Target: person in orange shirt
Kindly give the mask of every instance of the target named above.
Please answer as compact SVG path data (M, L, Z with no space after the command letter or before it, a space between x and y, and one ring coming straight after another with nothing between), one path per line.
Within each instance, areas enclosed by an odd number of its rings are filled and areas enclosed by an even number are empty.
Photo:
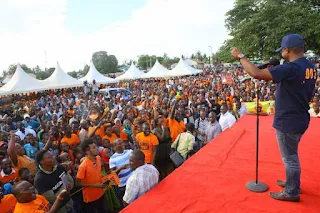
M65 142L64 142L60 144L61 153L59 154L67 153L69 157L72 162L75 162L75 160L72 150L70 150L70 146Z
M135 119L134 122L133 135L137 135L138 133L142 132L142 125L144 122L138 119Z
M82 193L83 193L84 209L84 213L103 213L107 212L106 205L104 198L104 194L107 187L106 182L105 184L102 177L101 168L102 161L99 153L98 146L93 142L95 141L89 138L82 142L82 148L86 155L84 161L80 164L76 178L76 185L83 188Z
M104 121L97 122L99 121L97 120L96 120L92 121L92 122L94 126L90 127L89 127L88 131L89 137L94 136L92 135L100 136L102 139L105 135L105 128Z
M175 113L176 105L176 103L175 102L172 108L171 112L169 116L168 122L170 131L170 135L172 139L172 141L176 141L175 140L178 136L180 134L184 132L186 128L184 123L182 119L181 119L179 114L177 113Z
M103 138L102 139L102 140L106 140L106 139L110 141L110 144L112 144L114 140L115 140L119 137L114 133L113 134L112 127L110 124L106 126L105 129L105 134Z
M142 127L143 132L137 134L136 137L137 142L140 149L145 155L145 163L151 163L154 165L156 159L157 149L159 142L157 137L151 133L150 126L148 123L144 123Z
M63 199L67 192L64 188L57 197L57 198L52 206L49 203L46 199L46 198L41 195L37 195L35 192L35 189L33 185L27 181L21 181L15 185L12 191L12 192L15 197L17 201L14 212L12 213L58 213Z
M0 177L0 181L5 184L11 181L14 181L17 177L18 179L18 171L16 171L12 168L12 164L8 158L6 158L1 161L1 168Z
M14 133L12 131L11 133L11 137L8 149L8 154L12 163L14 167L17 171L21 168L28 168L32 174L35 174L37 171L36 165L34 160L25 155L25 152L23 147L18 143L16 143L16 138Z
M75 146L80 143L79 136L78 138L77 134L72 133L72 129L70 125L66 125L64 128L65 132L65 136L61 139L61 143L66 143L71 147Z
M133 133L133 130L131 122L129 119L126 119L123 124L124 129L120 132L120 138L124 141L131 141L131 137Z
M15 196L11 194L5 195L3 195L3 190L1 185L0 188L0 212L3 213L13 213L17 202Z

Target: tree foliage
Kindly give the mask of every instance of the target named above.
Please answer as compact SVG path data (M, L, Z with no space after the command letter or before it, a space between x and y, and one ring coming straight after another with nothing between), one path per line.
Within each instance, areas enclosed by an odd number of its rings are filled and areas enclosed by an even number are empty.
M40 80L43 80L47 78L53 73L54 69L55 68L50 68L45 70L41 69L37 64L37 66L33 68L29 68L27 65L23 64L21 64L22 69L27 73L31 73L37 76L35 77ZM17 64L11 64L7 70L3 71L3 75L2 80L8 75L12 75L15 73L17 66Z
M219 49L218 51L214 56L213 61L214 63L218 63L222 62L222 61L227 63L231 63L236 61L231 55L230 53L233 46L233 45L231 40L226 40L223 44Z
M149 68L153 67L153 66L155 63L157 59L164 67L169 68L172 64L180 62L178 57L170 58L165 52L163 56L147 55L140 55L138 58L138 65L142 70L146 70Z
M196 53L192 54L190 58L194 60L197 60L205 63L209 63L210 62L211 64L213 56L210 56L210 53L208 56L204 53L203 55L201 52L202 51L197 51Z
M97 70L103 74L114 73L119 71L118 68L118 62L117 58L113 55L108 55L106 51L98 51L100 52L95 52L92 56L92 60Z
M227 13L226 25L232 37L229 41L226 41L217 54L219 59L227 61L229 60L226 53L231 50L230 44L238 47L248 56L252 58L259 58L276 56L275 49L280 46L282 37L291 33L297 33L303 36L307 44L307 48L318 54L320 53L320 14L319 16L320 1L316 0L241 0L237 0L233 9Z

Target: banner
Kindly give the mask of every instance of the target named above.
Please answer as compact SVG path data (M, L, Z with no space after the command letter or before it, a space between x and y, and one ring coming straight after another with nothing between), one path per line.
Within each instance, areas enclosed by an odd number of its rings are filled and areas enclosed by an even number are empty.
M222 79L222 84L233 84L233 80L232 76L223 76Z
M274 114L274 110L275 102L273 101L266 101L262 102L259 102L259 107L261 107L261 113L263 113ZM247 109L247 112L252 113L256 113L257 107L257 103L255 102L246 102L244 103Z

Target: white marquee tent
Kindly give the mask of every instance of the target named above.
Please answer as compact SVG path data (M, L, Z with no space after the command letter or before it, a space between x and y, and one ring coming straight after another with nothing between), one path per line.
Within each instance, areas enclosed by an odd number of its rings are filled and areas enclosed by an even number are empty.
M145 74L143 71L141 71L132 63L130 67L125 73L115 79L118 80L126 80L137 79L141 77Z
M83 82L79 80L72 77L63 71L60 66L58 62L55 69L51 76L43 81L47 86L47 89L55 89L64 88L79 87L83 85Z
M3 86L0 89L0 95L6 95L23 93L27 93L32 92L41 91L46 89L46 84L41 81L34 78L29 75L23 70L19 64L18 64L15 72L11 79Z
M103 75L99 72L98 72L93 63L94 62L91 62L90 69L88 73L84 77L79 80L83 81L87 81L88 83L92 83L94 79L96 82L96 83L100 84L117 83L118 81L118 80L111 78L107 77Z
M154 65L150 71L142 76L141 78L158 78L169 77L170 75L170 71L161 65L158 61L157 59Z
M175 76L180 76L193 75L198 74L204 71L193 68L186 64L186 63L181 57L179 61L179 62L170 72L170 76L174 77Z

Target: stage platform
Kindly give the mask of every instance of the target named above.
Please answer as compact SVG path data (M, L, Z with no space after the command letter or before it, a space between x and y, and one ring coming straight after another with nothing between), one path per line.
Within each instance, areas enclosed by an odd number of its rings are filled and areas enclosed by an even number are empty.
M275 131L272 127L273 116L260 117L260 142L259 179L269 185L269 191L258 194L248 191L245 186L246 182L255 178L255 157L256 117L247 115L242 118L231 128L221 134L179 168L146 194L124 209L123 213L190 213L214 213L218 212L229 213L256 213L260 212L267 213L320 213L320 119L312 118L309 129L300 141L299 152L302 169L301 178L301 202L296 203L277 201L269 197L270 191L280 191L281 187L276 185L276 179L285 179L285 174L276 139Z

